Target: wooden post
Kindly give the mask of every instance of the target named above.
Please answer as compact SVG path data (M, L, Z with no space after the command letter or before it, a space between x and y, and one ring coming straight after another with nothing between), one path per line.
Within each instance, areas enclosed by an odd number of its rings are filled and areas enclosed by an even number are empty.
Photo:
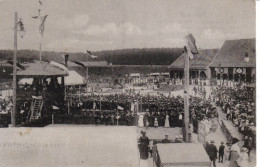
M87 69L86 74L86 84L87 94L88 92L88 66L87 68L86 71Z
M11 116L11 121L12 127L15 127L16 125L16 94L17 82L16 84L17 80L16 75L17 70L16 70L17 54L17 30L18 16L17 12L15 12L14 27L14 49L13 66L13 106Z
M188 142L189 140L189 55L190 50L191 49L187 48L187 53L185 55L185 64L184 73L185 77L184 92L184 120L185 132L184 136L185 134L185 141Z
M52 114L52 124L54 124L54 114Z
M39 49L39 59L41 63L42 59L42 55L40 54L42 54L41 47L41 42L40 40Z

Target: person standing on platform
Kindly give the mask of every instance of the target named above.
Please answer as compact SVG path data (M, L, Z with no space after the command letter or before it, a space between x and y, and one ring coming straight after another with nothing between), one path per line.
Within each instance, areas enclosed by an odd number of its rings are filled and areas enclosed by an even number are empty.
M217 148L214 144L214 140L211 140L211 144L209 146L208 144L208 149L207 149L209 156L210 160L213 162L213 166L216 167L216 163L215 162L217 158L217 152L218 152Z
M225 149L224 142L221 142L221 145L219 147L219 161L217 162L222 162L223 163L224 149Z
M147 158L148 160L149 154L149 139L146 135L146 132L145 131L141 131L142 136L139 138L139 145L140 155L140 159L146 160Z

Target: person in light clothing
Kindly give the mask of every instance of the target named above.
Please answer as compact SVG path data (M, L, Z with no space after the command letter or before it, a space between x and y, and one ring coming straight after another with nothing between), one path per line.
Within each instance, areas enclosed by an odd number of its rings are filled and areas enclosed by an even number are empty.
M240 152L240 147L238 145L238 141L239 141L237 138L233 138L232 145L230 149L230 160L229 167L237 167L237 163L236 162L240 157L241 153Z
M170 115L166 114L165 121L165 125L164 126L165 128L169 128L170 127L169 122L169 116Z
M155 118L154 123L154 127L157 128L158 126L158 122L157 118Z

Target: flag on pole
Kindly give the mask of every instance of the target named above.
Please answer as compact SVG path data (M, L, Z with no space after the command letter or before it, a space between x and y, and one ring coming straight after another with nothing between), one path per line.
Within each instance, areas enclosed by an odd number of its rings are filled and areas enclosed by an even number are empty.
M85 70L86 68L87 67L83 64L77 61L71 61L74 62L74 63L79 65L82 66Z
M189 34L189 35L185 37L185 38L187 45L187 46L190 50L192 54L198 54L198 50L196 46L196 41L192 34ZM191 59L194 57L190 57Z
M93 55L88 49L87 52L90 56L91 58L96 59L97 59L97 56Z
M40 27L39 28L39 32L42 37L43 37L43 35L45 27L44 25L47 17L49 15L44 15L46 16L40 17L41 21Z
M118 105L117 109L120 110L124 110L124 108L123 107Z

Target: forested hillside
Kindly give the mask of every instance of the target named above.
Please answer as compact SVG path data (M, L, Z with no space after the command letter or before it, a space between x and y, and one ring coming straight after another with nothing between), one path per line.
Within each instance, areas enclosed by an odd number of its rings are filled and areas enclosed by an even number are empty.
M170 65L174 61L182 54L183 50L182 48L145 48L141 49L133 49L111 50L107 50L95 52L91 53L99 57L97 59L93 59L86 53L78 52L80 53L69 53L70 57L70 60L85 61L95 61L104 60L115 65ZM34 60L39 60L39 52L35 50L19 50L17 54L18 60L20 62L31 62ZM42 51L42 60L54 61L63 62L63 58L60 56L65 53L59 52ZM0 60L7 60L12 59L13 55L13 50L0 50Z

